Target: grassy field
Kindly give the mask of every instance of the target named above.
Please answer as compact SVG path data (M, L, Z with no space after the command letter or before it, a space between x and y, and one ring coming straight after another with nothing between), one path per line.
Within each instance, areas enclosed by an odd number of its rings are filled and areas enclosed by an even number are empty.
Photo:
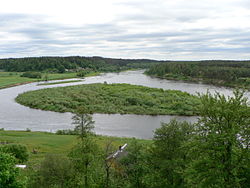
M14 72L0 72L0 89L14 86L27 83L39 81L44 80L42 79L36 79L24 77L20 77L21 74L22 76L22 73ZM63 79L75 78L76 77L76 73L64 73L60 74L58 73L52 74L48 74L48 80L52 80Z
M44 78L38 79L34 79L25 77L21 77L22 73L18 72L0 72L0 89L11 87L27 83L39 81L44 80ZM76 78L77 76L75 72L71 72L73 73L51 73L47 74L47 79L50 80L58 80L65 79ZM95 76L101 74L97 72L92 72L88 74L84 77Z
M9 87L10 86L14 86L19 84L33 82L38 80L36 79L27 78L23 77L20 77L21 73L4 72L0 72L0 89L3 88Z
M41 162L47 154L63 155L67 155L70 150L77 142L77 137L74 135L57 135L53 133L41 132L37 132L15 131L0 131L0 142L6 142L20 144L27 146L29 153L29 160L27 164L32 166ZM95 136L96 141L100 147L105 148L106 144L112 141L113 145L118 148L118 146L126 143L130 143L132 140L132 138L109 137L109 136ZM138 140L139 142L147 144L152 142L152 140ZM32 153L33 149L35 149L39 152L36 154Z
M20 95L16 98L17 102L23 105L39 109L60 112L74 112L79 106L83 106L88 112L114 114L114 113L125 114L143 114L156 115L160 114L179 115L194 115L198 114L198 107L200 103L199 98L184 92L171 90L166 90L126 84L88 84L86 85L72 86L66 87L45 89L28 92Z
M75 72L71 72L73 73L49 73L48 76L48 80L52 80L65 79L73 78L77 77Z

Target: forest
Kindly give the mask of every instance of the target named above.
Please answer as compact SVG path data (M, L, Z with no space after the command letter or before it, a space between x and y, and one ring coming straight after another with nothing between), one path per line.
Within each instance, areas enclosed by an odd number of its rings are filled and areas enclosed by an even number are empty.
M210 93L200 96L201 104L199 109L200 115L198 122L194 124L173 120L168 123L162 123L161 127L155 130L153 140L141 140L131 139L123 140L123 144L128 142L128 145L119 157L112 155L117 149L111 139L105 144L100 145L98 141L98 136L93 133L94 123L91 114L87 114L85 108L78 108L72 119L72 124L76 126L73 132L61 131L59 135L53 135L50 133L43 134L44 138L50 136L50 140L55 141L46 143L43 147L54 147L50 154L48 153L40 160L30 165L27 169L21 170L14 168L14 163L27 161L29 156L40 158L42 154L35 154L36 150L31 153L29 153L25 145L21 145L9 144L0 146L0 183L1 187L36 188L76 188L80 187L89 188L175 188L194 188L207 187L230 188L248 188L250 184L250 153L249 149L250 145L250 129L249 125L250 115L249 107L247 105L247 99L243 97L243 92L239 91L235 91L233 97L227 98L219 94L211 95ZM16 133L9 133L4 131L0 131L0 135L12 137L16 139L24 139L26 136ZM64 147L68 147L67 152L61 153L56 153L61 147L55 145L58 140L62 137L60 142L64 141ZM75 137L78 138L74 146L70 147L66 143ZM29 132L26 133L30 135L26 138L38 142L37 138ZM65 133L74 135L61 135ZM25 142L29 145L33 142Z
M240 87L244 88L249 89L250 81L250 61L229 61L217 60L219 61L213 60L215 61L203 61L177 62L179 61L163 63L151 66L149 70L146 71L146 74L163 78L169 79L189 81L196 82L200 82L217 85L232 87Z
M91 57L71 56L69 57L38 57L16 58L0 59L0 89L3 88L11 87L22 84L38 81L44 80L45 81L57 79L64 79L78 77L94 76L102 72L119 72L127 70L136 69L146 69L155 64L159 63L159 61L143 59L115 59L113 58Z
M0 59L0 71L13 72L24 72L22 76L30 78L40 78L42 75L50 73L62 73L77 72L77 76L83 76L87 73L92 72L118 72L131 69L147 69L146 74L162 78L195 82L201 82L215 85L231 87L239 87L247 89L250 89L250 61L240 61L218 60L192 61L161 61L145 59L123 59L105 58L96 56L92 57L71 56L67 57L36 57L18 58Z
M66 71L75 71L81 69L89 69L98 72L113 72L131 69L134 68L147 68L153 64L159 63L159 61L143 59L117 59L97 57L89 57L71 56L69 57L38 57L16 58L0 59L0 70L11 72L25 72L29 71L36 72L54 72L63 73Z

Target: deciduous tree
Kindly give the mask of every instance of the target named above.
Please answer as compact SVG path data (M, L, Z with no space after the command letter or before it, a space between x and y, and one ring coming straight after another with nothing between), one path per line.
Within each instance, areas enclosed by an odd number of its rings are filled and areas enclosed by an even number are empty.
M19 173L19 169L15 168L15 159L9 154L0 152L0 188L24 188L25 186L25 182L20 180L19 178L20 174Z
M197 136L193 143L193 146L190 150L190 155L194 159L188 169L187 174L189 186L194 187L226 187L230 188L243 187L249 187L249 180L250 157L250 153L249 149L250 143L250 110L247 104L247 99L243 97L243 92L239 91L235 91L233 97L226 97L217 93L214 96L209 93L200 97L202 102L202 105L200 111L201 117L197 125Z

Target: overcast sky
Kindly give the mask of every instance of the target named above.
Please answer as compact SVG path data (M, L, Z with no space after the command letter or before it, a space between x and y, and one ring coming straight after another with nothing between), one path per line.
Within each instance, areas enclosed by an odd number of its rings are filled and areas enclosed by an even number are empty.
M40 56L68 56L72 55L89 56L98 56L120 58L144 58L170 60L229 59L250 59L250 0L7 0L1 1L0 12L0 58L15 57Z

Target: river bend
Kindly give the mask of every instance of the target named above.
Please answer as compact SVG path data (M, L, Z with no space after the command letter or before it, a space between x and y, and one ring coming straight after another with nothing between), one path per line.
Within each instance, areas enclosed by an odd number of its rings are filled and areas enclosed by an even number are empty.
M138 71L129 71L118 73L107 73L92 77L88 77L83 80L84 81L71 83L54 85L38 86L38 83L34 83L3 89L0 90L0 128L3 128L7 130L24 130L28 128L34 131L45 131L54 132L59 129L68 129L73 128L71 117L72 117L72 113L62 113L38 110L29 108L21 105L15 102L17 95L24 92L34 90L45 88L59 87L73 85L95 83L102 83L105 81L108 83L126 83L151 87L184 91L192 94L205 93L209 90L212 94L216 91L228 96L228 95L232 95L232 90L226 88L213 86L204 84L185 83L180 81L165 80L144 75L142 70ZM101 114L94 114L93 117L95 121L95 132L98 134L113 136L132 137L148 139L153 137L153 132L155 129L160 127L161 122L168 122L173 118L180 120L185 120L191 122L197 121L197 117L176 116L162 115L157 116L141 115L125 115L115 114L111 115Z

